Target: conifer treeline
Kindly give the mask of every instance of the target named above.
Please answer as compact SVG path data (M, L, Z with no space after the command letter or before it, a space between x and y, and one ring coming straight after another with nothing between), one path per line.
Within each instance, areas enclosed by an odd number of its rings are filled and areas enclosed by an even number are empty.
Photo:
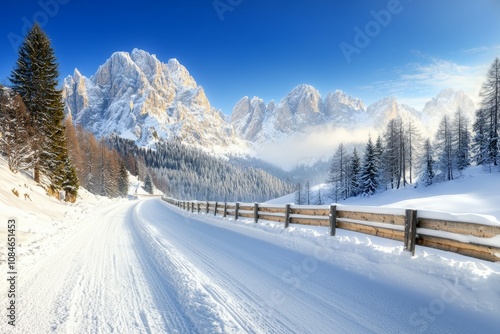
M170 141L166 143L158 143L154 149L138 148L132 141L116 137L112 137L110 146L115 147L125 161L127 168L132 174L139 175L143 180L149 172L157 188L171 196L181 199L190 199L224 201L263 201L284 195L293 191L291 184L258 168L251 167L210 156L199 150L185 146L178 141Z

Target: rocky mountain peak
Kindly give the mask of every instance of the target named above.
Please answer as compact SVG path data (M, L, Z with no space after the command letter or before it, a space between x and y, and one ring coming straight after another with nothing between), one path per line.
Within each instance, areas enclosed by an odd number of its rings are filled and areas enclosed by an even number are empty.
M98 136L107 136L114 134L136 141L140 146L147 146L163 139L179 138L186 144L199 147L209 151L223 151L232 147L244 147L245 143L235 136L232 128L221 116L218 110L212 107L202 87L198 86L185 67L176 60L171 58L166 65L152 55L143 50L135 49L130 53L124 52L116 52L88 79L75 70L74 75L66 78L64 82L63 94L66 104L65 111L73 117L75 123L81 125Z

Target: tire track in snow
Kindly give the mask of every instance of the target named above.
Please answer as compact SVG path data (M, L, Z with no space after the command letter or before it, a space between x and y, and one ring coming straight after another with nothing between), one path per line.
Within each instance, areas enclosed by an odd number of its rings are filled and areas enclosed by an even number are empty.
M244 332L249 333L282 333L305 332L299 323L291 323L280 317L275 317L267 309L269 302L269 292L279 288L279 276L275 276L272 280L263 281L262 286L258 287L262 274L253 275L258 272L269 272L269 267L263 266L257 261L250 261L240 256L236 260L244 265L234 266L235 259L234 254L224 252L223 247L216 247L212 244L205 244L203 240L186 234L181 227L179 234L174 234L175 226L179 227L179 221L171 221L169 217L159 220L168 209L159 201L147 201L142 204L148 208L141 206L136 207L137 225L139 231L150 246L149 250L167 276L171 277L176 281L180 299L188 316L198 323L197 328L203 332L210 333ZM260 293L248 289L240 284L245 275L251 275L244 280L253 280L252 286L258 289ZM190 251L188 256L177 247L180 241ZM239 271L242 267L253 268L249 271L234 272L233 268ZM160 229L165 224L174 224L167 230ZM216 319L219 326L206 327ZM176 246L171 242L174 238ZM185 224L191 223L186 219ZM183 217L172 217L178 219Z
M189 260L179 252L152 227L148 225L141 217L141 203L136 208L134 215L137 230L144 242L146 251L152 258L164 277L172 283L181 307L186 317L190 319L193 325L190 332L203 333L224 333L253 332L250 326L239 319L235 318L233 313L228 311L228 307L224 305L228 302L228 296L212 282L208 281L202 273L190 264Z
M171 332L168 328L177 328L181 331L187 330L183 316L172 307L171 312L162 314L157 308L157 292L151 279L152 273L143 270L140 257L144 254L138 254L134 244L133 231L130 230L130 212L138 202L122 202L92 213L79 231L31 270L20 273L18 307L19 311L16 329L17 333L135 333L156 333ZM162 303L167 308L175 302L163 297Z

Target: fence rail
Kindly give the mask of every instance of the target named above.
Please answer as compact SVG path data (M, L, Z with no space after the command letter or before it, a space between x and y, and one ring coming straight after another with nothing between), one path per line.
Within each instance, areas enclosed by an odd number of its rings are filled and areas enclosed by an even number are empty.
M253 219L256 224L260 219L282 223L286 229L291 224L322 226L329 227L330 235L334 236L337 229L343 229L390 239L403 242L405 250L414 254L416 245L424 246L457 253L484 260L495 262L500 261L500 225L490 225L437 219L426 217L420 217L417 210L391 209L375 212L374 208L367 207L360 210L346 210L340 209L334 205L327 206L275 205L255 203L239 203L200 201L185 201L164 197L165 202L194 213L202 213L232 217L236 220L241 217Z

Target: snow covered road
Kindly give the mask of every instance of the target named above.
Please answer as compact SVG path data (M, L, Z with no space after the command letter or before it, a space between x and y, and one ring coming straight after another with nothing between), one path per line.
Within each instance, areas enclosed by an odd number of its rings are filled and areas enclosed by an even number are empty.
M56 250L19 275L18 323L16 333L422 333L496 333L500 328L500 275L496 272L464 278L462 268L454 269L458 277L440 275L443 266L423 268L422 262L416 261L414 271L389 260L404 257L405 263L411 260L404 254L392 255L386 260L380 257L342 252L330 247L244 225L203 215L190 215L157 199L121 202L95 210L77 232Z

